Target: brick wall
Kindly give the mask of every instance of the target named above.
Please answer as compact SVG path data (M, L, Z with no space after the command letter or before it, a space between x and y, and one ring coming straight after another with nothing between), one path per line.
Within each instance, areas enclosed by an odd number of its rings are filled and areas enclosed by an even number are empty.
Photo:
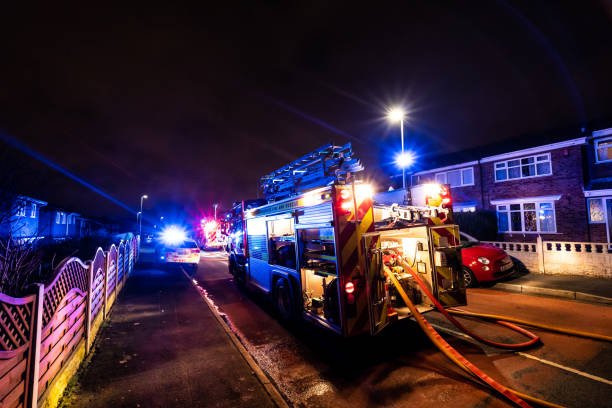
M474 175L474 186L464 186L451 188L451 196L454 204L458 204L472 202L476 202L478 208L483 208L480 178L480 169L478 165L457 166L457 169L462 169L472 167ZM428 182L436 183L435 174L444 171L433 171L419 175L421 185Z
M532 178L495 182L494 173L494 162L482 163L485 208L495 211L497 206L489 204L491 200L526 198L538 196L561 195L561 199L555 202L555 211L557 230L557 234L542 234L543 240L568 241L589 241L586 203L582 189L584 184L582 153L582 146L572 146L566 148L551 150L552 175ZM537 234L500 234L500 240L532 242L536 240Z

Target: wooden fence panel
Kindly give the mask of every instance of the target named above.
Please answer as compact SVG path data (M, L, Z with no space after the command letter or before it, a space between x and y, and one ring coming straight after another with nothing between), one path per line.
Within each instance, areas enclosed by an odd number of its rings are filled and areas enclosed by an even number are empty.
M36 295L20 298L13 298L0 293L0 407L22 407L27 405L28 395L28 389L27 385L32 343L34 335L33 328L35 316Z
M121 270L119 266L120 261L119 259L122 245L120 244L118 249L119 253L116 263L114 258L107 257L107 313L111 307L116 297L117 285L117 275L121 273Z
M104 252L99 248L94 258L91 266L93 275L91 293L91 320L93 321L102 310L104 303L104 290L105 264L106 260ZM114 248L114 244L109 251L109 254Z
M38 403L56 404L67 382L87 353L101 323L132 269L138 256L138 238L133 237L117 246L112 245L106 253L98 248L92 261L86 264L77 258L66 258L56 269L54 278L48 286L37 284L37 294L21 298L13 298L0 293L0 407L36 407Z
M40 347L40 360L38 390L39 397L46 391L52 381L57 375L75 350L78 343L84 338L88 288L88 274L89 268L79 258L70 258L65 260L58 266L55 279L45 288L43 308L43 324Z

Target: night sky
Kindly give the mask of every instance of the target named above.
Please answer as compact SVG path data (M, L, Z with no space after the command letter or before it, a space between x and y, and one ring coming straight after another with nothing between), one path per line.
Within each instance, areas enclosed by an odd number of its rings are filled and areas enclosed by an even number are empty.
M0 128L23 144L135 209L141 193L150 194L146 207L152 214L173 202L191 214L209 210L217 200L227 207L231 201L254 197L259 177L328 142L343 144L350 141L369 172L368 176L383 187L387 175L396 172L392 162L399 145L398 129L387 124L383 117L388 106L401 102L409 111L407 138L423 164L432 155L456 151L525 135L612 119L612 2L501 1L461 2L368 2L369 7L359 7L357 2L305 2L301 5L278 1L244 3L233 8L218 9L203 2L197 8L172 5L132 7L48 2L45 6L3 4L0 13ZM91 216L131 216L126 210L47 167L15 152L13 156L39 174L22 183L23 192Z

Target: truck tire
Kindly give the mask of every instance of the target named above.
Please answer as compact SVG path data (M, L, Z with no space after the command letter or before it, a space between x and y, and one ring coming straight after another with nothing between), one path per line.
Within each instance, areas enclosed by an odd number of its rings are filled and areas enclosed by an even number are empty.
M291 293L291 288L288 282L285 278L279 278L276 282L274 294L275 296L276 307L279 313L281 320L285 321L289 321L294 317L295 313L295 307L292 294Z

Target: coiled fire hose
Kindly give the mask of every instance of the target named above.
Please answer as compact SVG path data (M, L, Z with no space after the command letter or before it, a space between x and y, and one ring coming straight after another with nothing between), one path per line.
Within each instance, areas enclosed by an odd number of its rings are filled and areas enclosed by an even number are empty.
M402 286L393 273L387 266L383 264L384 271L391 281L421 328L439 350L458 366L469 374L473 376L478 380L489 386L517 405L524 408L532 407L525 400L529 401L542 406L557 408L562 408L561 406L524 394L506 387L494 380L468 360L442 338L438 333L427 321L408 297ZM401 262L405 269L411 273L415 280L441 312L445 310L433 296L417 275L405 262ZM531 333L532 342L536 336ZM442 313L446 316L449 313ZM459 328L464 327L460 324Z

